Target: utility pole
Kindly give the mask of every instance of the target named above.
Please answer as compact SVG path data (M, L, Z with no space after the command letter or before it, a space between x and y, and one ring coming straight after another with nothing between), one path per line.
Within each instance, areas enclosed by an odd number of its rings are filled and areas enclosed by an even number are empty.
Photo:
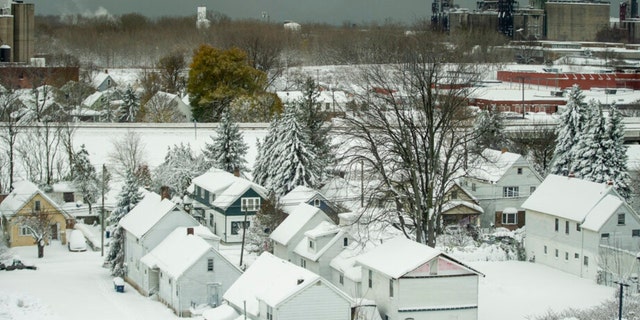
M244 213L244 221L242 226L243 230L242 240L241 247L240 260L239 264L240 268L242 268L243 262L243 255L244 251L245 241L247 218L247 208L241 204L241 209Z
M103 163L102 170L101 192L101 256L104 256L104 241L105 231L104 212L104 207L105 185L105 173L106 167Z
M618 319L621 320L622 320L623 299L624 287L628 287L629 285L620 281L621 282L615 281L613 282L619 285L619 315Z

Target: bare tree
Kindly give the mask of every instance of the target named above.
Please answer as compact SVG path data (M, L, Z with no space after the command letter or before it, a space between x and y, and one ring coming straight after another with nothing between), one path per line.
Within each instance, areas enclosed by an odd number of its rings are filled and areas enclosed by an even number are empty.
M20 129L17 118L19 107L19 102L15 93L15 92L9 91L0 93L0 120L2 132L0 134L0 138L3 143L3 147L8 164L8 173L9 178L8 183L8 191L13 188L13 180L15 172L16 162L15 160L17 139Z
M145 146L141 139L140 135L133 131L129 130L125 135L118 139L112 140L113 150L108 157L114 173L124 179L126 179L126 172L135 172L145 164Z
M33 238L38 250L38 258L43 258L45 245L51 240L51 225L55 223L53 216L53 213L46 210L42 210L28 215L21 215L15 218L20 226L28 229L30 234Z
M187 66L183 51L175 51L159 59L157 66L164 89L164 91L175 94L182 90L185 85L185 80L182 74L183 71Z
M184 114L181 113L175 100L174 102L175 95L169 94L162 92L158 92L148 100L143 106L142 111L144 115L141 120L144 122L165 123L184 122L187 120Z
M513 152L524 155L531 162L536 170L540 175L545 176L551 162L556 143L556 137L555 126L551 126L544 123L534 123L525 129L508 133L508 138Z
M382 207L376 217L368 217L375 220L389 219L409 237L415 236L416 241L435 246L436 232L440 227L440 216L446 190L465 164L465 147L474 137L474 133L468 129L472 121L472 115L465 101L472 91L471 84L481 75L474 65L446 63L456 58L457 51L437 40L422 36L414 38L408 51L402 62L385 68L381 66L369 66L363 70L363 88L359 98L365 105L361 111L345 118L346 130L341 134L345 139L343 158L347 164L361 166L366 176L370 177L368 194L372 198L377 197L387 202L393 202L393 207Z

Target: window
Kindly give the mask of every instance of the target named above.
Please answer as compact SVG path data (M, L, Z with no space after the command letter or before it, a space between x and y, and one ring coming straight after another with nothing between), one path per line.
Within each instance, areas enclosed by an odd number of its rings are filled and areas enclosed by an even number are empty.
M559 254L559 250L557 249L555 249L555 257L558 258Z
M344 276L345 275L341 274L339 276L339 283L343 285L344 283Z
M584 266L588 266L589 265L589 261L588 256L584 256L583 262Z
M34 203L34 211L39 212L41 211L41 202L38 200L37 199Z
M601 235L601 239L607 239L608 241L609 237L609 233L602 233Z
M250 222L248 220L246 223L243 221L234 221L232 222L231 223L231 234L233 235L237 235L239 234L239 230L243 225L244 222L244 229L246 229L250 226Z
M580 232L581 230L581 228L580 223L576 223L576 231Z
M349 240L346 236L343 240L343 246L346 247L347 247L349 243Z
M452 191L451 194L451 199L458 199L458 195L457 191Z
M320 199L315 199L314 202L314 206L316 207L320 207L321 203Z
M314 242L315 241L311 240L309 242L309 248L313 249L314 247Z
M536 188L535 186L530 186L530 194L533 194L535 192Z
M392 297L394 296L393 283L393 279L390 279L389 282L389 296Z
M304 268L306 268L306 260L303 258L301 258L300 262L300 266Z
M632 231L632 237L640 237L640 229L635 229L633 230Z
M557 232L559 229L559 220L557 217L555 220L555 231Z
M544 254L547 254L547 247L545 244L544 249Z
M579 259L579 254L577 253L575 253L574 256L575 259Z
M517 213L515 212L503 212L502 217L502 224L505 225L513 225L517 224Z
M565 221L565 233L568 234L569 234L569 221Z
M25 226L21 226L20 231L20 236L31 236L32 233L31 232L29 228Z
M212 204L215 200L215 194L213 193L209 193L209 203Z
M214 260L213 258L209 258L208 260L207 258L207 271L214 271Z
M64 192L63 195L63 201L66 203L73 202L75 201L74 197L74 193L72 192Z
M625 214L623 211L622 213L618 213L618 225L624 225L625 223Z
M242 198L241 201L241 210L244 211L257 211L260 207L260 198L256 197L254 198Z
M568 261L569 257L569 253L567 252L565 252L565 260Z
M267 310L266 319L269 320L273 320L273 308L271 306L267 306Z
M471 187L472 191L476 191L476 184L474 183L472 183Z
M522 175L523 173L523 168L519 167L517 169L517 173L518 175Z
M368 270L368 287L371 288L372 288L373 281L372 276L373 276L372 274L372 270Z
M503 197L505 198L509 198L518 197L519 195L519 187L515 186L509 186L507 187L503 187Z

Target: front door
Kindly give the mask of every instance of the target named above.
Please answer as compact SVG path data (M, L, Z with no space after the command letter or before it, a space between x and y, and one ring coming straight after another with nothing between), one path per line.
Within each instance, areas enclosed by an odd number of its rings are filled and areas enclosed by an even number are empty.
M220 285L218 284L208 284L207 287L208 304L213 307L215 307L219 305L219 289Z
M54 240L59 240L58 233L58 229L57 224L52 224L51 226L50 224L51 232L51 239Z

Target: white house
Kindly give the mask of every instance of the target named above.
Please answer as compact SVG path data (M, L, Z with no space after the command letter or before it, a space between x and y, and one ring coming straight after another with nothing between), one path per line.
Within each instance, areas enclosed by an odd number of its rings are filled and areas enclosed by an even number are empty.
M188 191L192 194L193 204L192 214L204 224L208 226L216 235L220 236L223 242L241 242L243 234L243 228L248 229L256 212L260 209L261 204L268 196L268 191L263 187L250 181L219 169L212 169L207 172L193 179ZM245 216L247 222L244 224Z
M478 284L481 273L445 254L435 249L402 237L398 237L384 243L357 257L356 261L361 267L361 297L375 301L383 319L396 320L413 319L417 320L446 319L478 319Z
M302 203L290 211L286 219L271 233L270 237L273 241L274 245L274 255L284 260L292 261L292 253L296 245L302 240L305 232L315 227L323 221L331 223L333 221L319 208Z
M521 206L528 196L532 194L540 183L542 179L527 160L518 154L497 150L485 149L481 156L471 160L466 175L461 181L463 185L479 202L484 212L481 216L481 226L485 227L492 224L496 226L504 227L512 230L524 226L524 211ZM516 208L515 212L511 209L504 211L508 208Z
M291 261L327 279L331 279L332 274L330 264L331 260L337 256L342 251L352 242L352 238L348 234L343 227L338 226L331 222L322 221L315 227L305 232L303 237L294 248Z
M224 300L240 314L246 313L247 319L284 320L350 320L352 299L328 281L316 274L265 252L259 256L256 260L223 296Z
M612 186L606 183L596 183L572 177L549 175L522 206L526 211L527 227L526 251L529 259L578 276L595 280L606 281L612 276L627 274L636 259L636 254L640 245L640 219L633 209L620 197Z
M194 227L200 225L197 221L174 203L167 199L162 199L161 196L155 193L149 192L144 197L131 211L120 220L119 224L125 231L125 256L126 272L125 279L133 286L144 294L149 294L141 289L148 278L144 273L146 269L140 264L140 259L152 250L172 232L178 227Z
M299 204L304 203L320 208L328 215L337 217L338 209L319 191L302 185L296 187L285 195L280 198L279 201L284 211L288 212Z
M189 316L192 309L205 305L215 307L221 304L222 295L238 278L242 273L240 269L225 258L218 250L220 238L212 234L210 230L202 225L197 227L178 227L172 232L159 244L141 259L144 277L141 286L141 291L149 293L157 293L159 300L165 303L180 316Z

